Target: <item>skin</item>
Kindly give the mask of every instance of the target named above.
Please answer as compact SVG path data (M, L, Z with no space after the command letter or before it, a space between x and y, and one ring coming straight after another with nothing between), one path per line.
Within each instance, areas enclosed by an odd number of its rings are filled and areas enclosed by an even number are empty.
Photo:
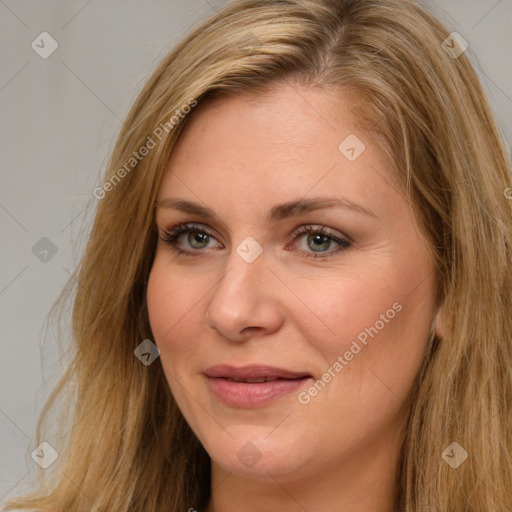
M434 266L408 204L393 182L390 168L350 111L352 99L342 92L302 86L282 85L262 97L241 96L218 98L199 105L186 126L171 157L157 199L176 198L195 201L214 210L219 221L161 206L155 210L159 239L146 293L150 322L166 377L181 411L212 459L212 496L206 512L327 510L372 512L393 511L395 478L407 411L407 396L418 372L434 318ZM299 402L296 391L254 410L224 406L210 391L202 371L215 364L241 365L259 363L310 373L316 382L344 354L360 333L376 323L397 301L402 307L354 357L306 404ZM269 223L266 212L279 203L318 196L342 197L372 211L375 217L347 208L326 208ZM178 254L162 238L166 229L194 221L214 235L194 242L194 233L179 238L181 249L199 252L197 257ZM341 237L350 237L353 245L340 251L337 242L323 239L318 247L307 233L293 236L294 230L301 225L325 226ZM350 161L337 148L349 134L355 134L367 146L357 159ZM250 235L264 248L262 254L250 264L235 249ZM250 441L262 457L250 467L242 463L236 454Z

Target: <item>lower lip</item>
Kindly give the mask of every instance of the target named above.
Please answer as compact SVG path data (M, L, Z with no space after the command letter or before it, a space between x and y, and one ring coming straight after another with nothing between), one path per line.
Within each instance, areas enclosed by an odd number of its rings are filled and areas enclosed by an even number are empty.
M297 379L279 379L272 381L257 383L234 382L224 378L218 378L208 377L208 381L212 391L220 401L229 406L241 408L251 408L260 407L269 404L277 399L295 391L296 391L311 379L308 377Z

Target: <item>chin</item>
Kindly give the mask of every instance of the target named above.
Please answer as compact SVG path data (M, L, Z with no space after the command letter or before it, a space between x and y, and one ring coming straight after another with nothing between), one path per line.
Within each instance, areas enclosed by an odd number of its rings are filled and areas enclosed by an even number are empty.
M301 449L299 441L287 431L283 431L279 434L268 427L257 427L248 425L234 429L229 429L229 434L225 433L220 437L209 440L205 448L214 462L228 472L247 475L258 479L275 481L271 477L299 475L308 461L308 454L305 449Z

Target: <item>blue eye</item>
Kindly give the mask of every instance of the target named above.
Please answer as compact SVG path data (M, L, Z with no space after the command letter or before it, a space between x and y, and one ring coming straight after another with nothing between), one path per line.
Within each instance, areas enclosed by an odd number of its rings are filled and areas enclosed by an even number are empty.
M344 238L329 228L322 226L306 225L300 227L292 234L294 241L298 238L305 239L307 249L311 249L312 252L302 249L299 251L309 258L321 258L328 257L334 254L347 249L352 245L348 238ZM182 254L188 256L199 256L204 253L203 249L211 248L216 246L209 246L210 240L215 240L214 236L201 225L192 223L177 226L165 231L161 238L165 243L170 245L177 254ZM183 243L187 244L188 248L183 249ZM218 241L216 247L223 246ZM318 254L326 252L326 256ZM334 246L336 250L329 250ZM289 250L290 245L285 248Z
M307 251L301 250L301 252L305 252L308 257L316 258L327 257L346 249L350 247L351 243L347 238L343 238L330 229L323 226L309 226L302 226L293 233L294 239L303 238L305 241L306 248L313 250L313 254L307 253ZM326 252L326 256L321 256L316 254ZM334 250L328 250L334 246L338 247Z
M213 238L213 235L197 224L183 224L164 232L162 239L165 243L169 244L178 254L185 254L191 256L198 256L198 250L206 248L205 243L208 243L210 238ZM185 238L193 250L184 250L180 249L181 245L178 240L184 235L188 235Z

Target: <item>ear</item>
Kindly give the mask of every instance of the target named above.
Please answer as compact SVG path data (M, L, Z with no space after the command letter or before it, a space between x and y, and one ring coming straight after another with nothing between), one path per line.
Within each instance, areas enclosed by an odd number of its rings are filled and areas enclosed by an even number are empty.
M444 311L442 305L437 311L434 317L432 324L432 331L435 331L437 337L441 339L445 336L445 332Z

